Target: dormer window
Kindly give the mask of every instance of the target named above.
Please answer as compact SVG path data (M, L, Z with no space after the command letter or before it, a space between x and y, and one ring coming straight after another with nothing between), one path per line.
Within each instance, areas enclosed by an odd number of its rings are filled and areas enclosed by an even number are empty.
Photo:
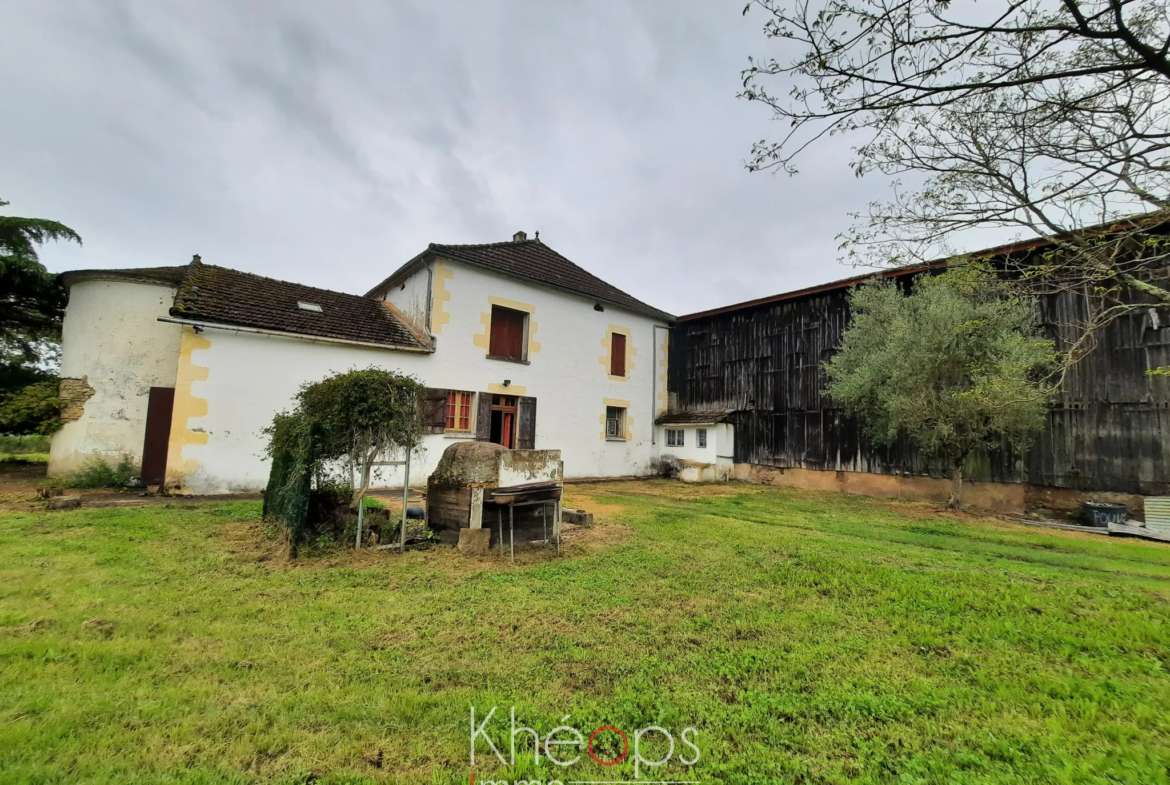
M321 305L316 303L304 301L297 301L298 308L302 310L318 313L322 313L323 309Z

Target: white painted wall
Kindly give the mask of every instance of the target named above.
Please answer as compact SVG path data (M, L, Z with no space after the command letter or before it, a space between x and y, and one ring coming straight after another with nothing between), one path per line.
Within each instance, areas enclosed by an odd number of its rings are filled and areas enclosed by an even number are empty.
M95 392L85 405L81 419L67 423L52 439L49 472L52 477L70 472L95 453L113 461L125 453L140 463L145 433L146 415L150 386L174 387L181 330L179 326L156 321L168 313L176 290L167 286L107 280L87 280L73 284L63 324L63 344L60 373L63 378L85 378Z
M658 426L659 430L658 438L661 456L669 455L679 460L711 465L711 470L695 467L691 472L684 468L681 478L688 481L711 481L728 479L733 465L734 449L734 426L726 423L708 425L692 425L686 424ZM665 433L668 428L684 431L684 446L667 446ZM698 447L697 430L707 429L707 446L703 448Z
M415 328L425 334L428 330L426 319L429 290L428 286L429 272L427 268L423 267L401 283L393 286L385 293L384 299L394 305L404 317L410 320Z
M566 477L613 476L645 473L651 471L653 419L653 381L659 373L651 319L611 308L597 313L593 302L481 272L473 268L444 263L454 274L443 278L451 297L441 304L450 321L432 320L439 330L435 354L419 354L210 329L201 334L212 345L192 352L191 363L208 368L207 380L193 382L191 394L208 400L207 416L189 418L188 428L207 432L207 443L184 446L182 459L194 459L197 468L186 476L185 487L195 493L216 493L262 489L268 479L262 431L276 412L292 407L292 397L303 382L317 380L338 371L375 366L414 374L432 387L481 392L510 380L510 393L537 397L536 449L560 449ZM487 330L480 316L490 312L489 296L533 305L532 321L536 323L527 365L490 359L474 339ZM612 380L601 360L606 351L602 343L612 323L630 328L629 379ZM603 422L606 399L628 400L631 436L628 441L606 441ZM466 436L432 435L425 438L425 453L412 469L412 484L422 485L451 441ZM383 484L401 482L395 471L383 470Z

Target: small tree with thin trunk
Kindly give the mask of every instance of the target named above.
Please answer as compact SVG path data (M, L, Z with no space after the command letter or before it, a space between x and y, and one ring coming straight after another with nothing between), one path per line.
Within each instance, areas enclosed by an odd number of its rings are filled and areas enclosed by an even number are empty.
M1053 343L1042 335L1034 299L1015 295L991 273L965 265L936 276L923 275L913 281L913 294L904 294L892 280L873 280L850 292L852 321L843 336L839 352L824 365L829 379L826 392L860 418L876 442L890 444L905 434L928 457L947 463L954 484L948 506L959 507L964 461L981 445L998 444L1005 438L1019 449L1042 424L1054 384L1050 373L1056 362Z
M296 411L278 413L265 433L269 436L268 454L272 462L264 507L265 518L281 521L287 529L291 557L296 558L298 546L307 539L311 528L309 520L309 498L315 483L319 486L329 464L347 460L363 468L359 487L353 489L352 504L355 509L360 506L370 484L370 466L379 456L395 450L414 451L420 444L423 432L419 400L425 388L413 377L386 370L372 368L335 374L321 381L304 384L296 396Z

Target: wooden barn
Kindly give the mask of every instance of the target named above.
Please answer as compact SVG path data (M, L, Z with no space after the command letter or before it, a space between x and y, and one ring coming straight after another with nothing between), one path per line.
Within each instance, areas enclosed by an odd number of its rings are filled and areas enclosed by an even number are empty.
M671 334L669 384L672 412L726 410L734 429L733 477L763 482L913 498L947 498L943 467L930 465L909 443L889 448L870 443L861 425L824 394L824 363L834 352L849 321L848 290L870 276L859 277L680 317ZM1136 495L1170 495L1170 377L1148 375L1147 370L1170 365L1170 307L1151 305L1119 318L1098 334L1096 348L1073 369L1049 415L1047 426L1022 456L1005 449L985 451L970 462L966 472L973 482L968 497L981 506L1017 512L1029 506L1072 510L1088 491ZM1041 297L1042 318L1060 345L1067 346L1070 333L1064 326L1084 319L1091 302L1081 291L1062 291ZM943 264L881 273L905 281ZM1025 253L1036 252L1034 244L1022 248Z

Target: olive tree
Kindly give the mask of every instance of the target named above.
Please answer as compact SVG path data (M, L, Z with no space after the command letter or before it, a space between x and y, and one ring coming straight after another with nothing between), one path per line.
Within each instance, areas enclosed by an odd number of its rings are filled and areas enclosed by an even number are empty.
M1052 342L1041 334L1035 301L1013 294L992 274L967 265L936 276L924 275L913 280L911 294L905 294L894 281L878 279L866 283L850 292L852 320L843 335L839 351L825 365L828 381L826 392L859 418L875 442L890 444L905 434L927 456L945 462L952 474L952 491L948 506L959 507L964 462L981 445L1001 443L1002 438L1021 448L1030 434L1042 426L1054 383L1050 372L1055 360Z

